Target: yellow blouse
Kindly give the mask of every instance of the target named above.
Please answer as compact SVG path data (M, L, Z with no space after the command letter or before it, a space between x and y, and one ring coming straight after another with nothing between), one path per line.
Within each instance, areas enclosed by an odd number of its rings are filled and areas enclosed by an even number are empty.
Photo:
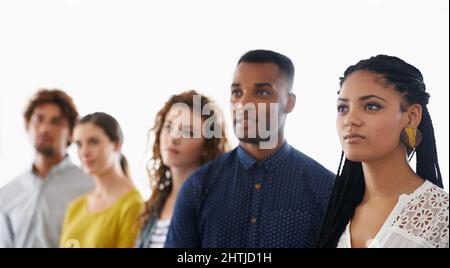
M119 248L134 247L136 237L140 229L138 218L143 209L143 199L137 190L133 189L121 197L110 207L104 210L94 213L90 213L87 208L87 202L88 194L82 196L71 202L66 212L60 242L60 247L102 248Z

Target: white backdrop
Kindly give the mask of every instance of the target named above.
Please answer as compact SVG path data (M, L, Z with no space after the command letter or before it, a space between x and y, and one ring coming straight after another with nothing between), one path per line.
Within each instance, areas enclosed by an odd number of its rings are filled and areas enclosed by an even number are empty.
M170 95L188 89L196 89L215 99L224 110L229 124L229 88L234 68L239 57L248 50L260 48L270 49L286 54L294 61L296 72L294 91L297 95L297 106L287 121L287 139L295 147L316 159L332 171L336 172L340 154L340 147L335 127L337 81L347 66L367 57L381 53L399 56L422 70L431 97L429 107L435 128L439 156L445 187L448 192L449 164L449 0L320 0L302 1L272 0L182 1L88 0L1 0L0 8L0 187L31 164L33 152L23 124L22 113L28 99L40 87L65 89L75 99L81 115L97 111L109 112L119 120L125 133L124 153L130 161L133 180L146 198L149 194L145 166L148 148L146 134L153 122L156 113ZM79 164L74 146L70 151L75 162Z

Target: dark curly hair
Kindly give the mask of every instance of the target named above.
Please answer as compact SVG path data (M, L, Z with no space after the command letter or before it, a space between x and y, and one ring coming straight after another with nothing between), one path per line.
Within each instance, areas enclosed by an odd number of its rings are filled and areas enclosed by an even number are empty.
M68 94L61 90L57 89L40 89L30 100L24 112L24 117L26 128L28 128L32 115L36 107L46 104L53 104L57 105L60 109L62 114L67 120L69 127L70 133L72 133L79 116L77 109L72 98ZM69 146L72 142L68 141L67 146Z

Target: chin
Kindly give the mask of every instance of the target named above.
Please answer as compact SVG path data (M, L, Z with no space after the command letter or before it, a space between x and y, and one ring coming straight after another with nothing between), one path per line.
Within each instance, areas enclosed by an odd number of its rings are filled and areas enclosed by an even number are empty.
M172 168L182 167L183 165L183 163L181 163L178 161L168 160L170 161L168 161L165 163L164 163L167 167Z
M89 166L83 165L83 170L87 173L91 175L94 175L99 173L99 168L95 166L97 165Z
M198 167L201 165L198 163L192 163L191 161L183 162L179 161L175 162L175 161L165 165L172 169L173 168L189 168L194 167L194 166Z
M240 141L247 144L252 144L256 145L259 144L260 141L261 143L261 139L255 138L239 138L239 142Z
M176 165L176 161L175 161L170 157L165 158L167 159L163 159L163 161L162 161L164 165L170 168L170 167L174 166L175 163Z
M90 175L95 175L96 173L94 169L85 167L84 168L83 167L84 171Z
M347 159L351 161L358 162L362 162L369 158L367 154L365 153L353 151L348 151L343 153L345 153L346 160Z

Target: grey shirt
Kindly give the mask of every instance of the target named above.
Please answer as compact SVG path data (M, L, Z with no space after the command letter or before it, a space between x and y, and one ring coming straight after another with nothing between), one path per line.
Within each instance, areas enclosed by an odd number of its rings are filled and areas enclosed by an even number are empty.
M0 247L18 247L31 248L58 247L63 222L66 208L73 199L93 189L94 183L92 179L78 167L72 163L68 156L52 168L45 179L40 178L31 168L27 171L10 182L0 189Z

